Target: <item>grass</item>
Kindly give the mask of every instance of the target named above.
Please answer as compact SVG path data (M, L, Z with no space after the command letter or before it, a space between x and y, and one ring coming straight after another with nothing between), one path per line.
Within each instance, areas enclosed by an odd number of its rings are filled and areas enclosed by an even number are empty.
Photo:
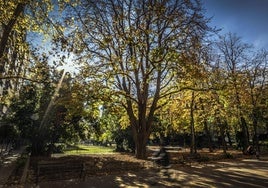
M114 153L114 148L112 147L95 146L81 145L72 145L70 146L69 146L65 149L63 151L65 155L73 155L90 154L110 154Z

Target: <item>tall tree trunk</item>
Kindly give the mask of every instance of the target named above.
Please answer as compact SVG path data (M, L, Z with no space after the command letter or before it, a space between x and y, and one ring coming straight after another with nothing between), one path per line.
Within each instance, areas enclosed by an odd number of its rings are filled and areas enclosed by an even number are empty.
M224 127L226 134L226 135L228 139L228 143L231 148L232 146L232 142L229 129L228 128L228 123L226 119L224 122ZM226 144L226 148L229 148L227 146L227 142Z
M210 132L208 128L207 120L205 118L204 123L204 128L206 135L208 138L208 143L209 151L212 152L213 152L212 140Z
M143 120L137 121L139 120L134 121L134 119L132 120L135 122L131 122L133 137L135 144L135 154L136 158L141 159L146 159L147 157L146 148L148 141L151 129L150 128L152 119L150 119L146 121L145 119Z
M5 73L6 59L6 55L5 57L6 52L6 48L8 45L8 41L13 29L15 24L16 24L17 20L23 11L25 6L26 6L26 3L22 2L23 3L18 3L15 9L11 18L8 22L7 24L2 23L2 33L0 33L1 38L0 40L0 88L3 87L4 83L1 77L3 77ZM1 105L0 107L0 111L3 111L4 107L4 105ZM3 96L6 95L3 91L0 95L2 94Z
M223 153L226 154L227 152L227 147L225 139L225 136L224 131L225 133L224 125L222 124L220 124L220 129L221 143L223 149Z
M258 130L257 132L258 121L257 121L258 119L257 114L255 109L254 108L252 114L253 118L252 116L253 120L253 124L254 136L253 141L255 142L253 143L256 150L256 152L258 152L259 154L260 150L259 143Z
M241 123L240 121L241 124L242 138L241 137L242 147L243 152L245 155L248 145L249 147L249 138L248 129L246 121L242 115L240 118Z
M208 138L208 143L209 151L212 152L213 152L212 140L211 135L209 130L207 121L207 117L205 117L204 120L204 130L206 134L206 135ZM205 110L202 98L199 98L200 104L201 104L201 108L204 114L205 112Z
M227 128L226 133L226 135L228 139L229 146L232 147L232 142L230 134L230 132Z
M195 105L194 100L195 96L193 91L192 94L192 98L190 106L190 118L191 134L191 144L190 153L193 154L197 153L196 147L195 136L194 118L194 111Z
M18 3L18 4L15 10L14 11L13 15L9 21L5 26L4 24L3 33L1 37L0 46L0 76L2 76L2 74L4 71L4 66L5 64L3 58L5 51L5 49L8 43L8 40L13 28L16 23L18 18L23 11L26 4L22 3Z
M241 103L240 98L237 87L236 80L235 78L234 84L235 82L234 88L235 86L236 103L238 104L236 104L238 111L239 115L238 113L240 120L240 127L242 134L241 142L242 146L242 151L245 155L248 145L249 147L249 137L247 124L245 118L243 117Z
M225 153L226 155L227 147L225 139L225 133L226 125L227 124L223 123L222 122L218 116L216 120L220 130L220 137L219 142L218 144L222 146L223 151L224 155Z
M146 156L147 151L146 153L146 147L148 139L149 138L145 135L147 134L137 134L137 136L135 144L135 154L138 159L146 159L147 155Z

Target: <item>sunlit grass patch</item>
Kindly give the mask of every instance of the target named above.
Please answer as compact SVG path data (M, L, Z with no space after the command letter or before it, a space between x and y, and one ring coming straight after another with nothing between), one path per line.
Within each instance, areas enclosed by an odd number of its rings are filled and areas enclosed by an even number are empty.
M72 155L89 154L110 154L114 153L114 148L112 147L95 146L89 145L91 146L85 145L72 145L74 146L69 146L65 149L63 150L64 154L68 155Z

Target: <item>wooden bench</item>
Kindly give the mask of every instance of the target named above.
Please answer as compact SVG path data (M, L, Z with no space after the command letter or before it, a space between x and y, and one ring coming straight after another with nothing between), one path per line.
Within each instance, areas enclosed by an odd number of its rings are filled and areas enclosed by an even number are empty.
M41 161L37 163L36 176L36 184L42 180L54 180L69 179L76 178L85 180L85 175L86 167L85 163L65 162L42 161Z

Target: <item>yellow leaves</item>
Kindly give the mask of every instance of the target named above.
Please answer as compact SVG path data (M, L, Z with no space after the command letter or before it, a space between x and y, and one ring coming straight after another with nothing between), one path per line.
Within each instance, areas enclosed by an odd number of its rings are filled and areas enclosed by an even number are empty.
M129 118L125 112L124 115L123 113L119 121L120 125L123 129L127 128L130 124Z
M19 2L13 1L3 1L1 0L0 5L0 23L2 23L7 24L8 22L12 17L18 3Z
M49 12L53 10L53 6L51 2L51 0L37 1L30 1L22 0L18 1L12 0L8 0L10 1L1 1L0 4L0 23L2 23L6 25L13 19L14 19L14 15L15 11L20 3L25 3L26 5L23 12L19 15L17 19L13 29L16 29L17 33L19 33L26 30L35 32L39 33L45 30L45 28L49 28L49 26L45 23L45 19L47 19Z

